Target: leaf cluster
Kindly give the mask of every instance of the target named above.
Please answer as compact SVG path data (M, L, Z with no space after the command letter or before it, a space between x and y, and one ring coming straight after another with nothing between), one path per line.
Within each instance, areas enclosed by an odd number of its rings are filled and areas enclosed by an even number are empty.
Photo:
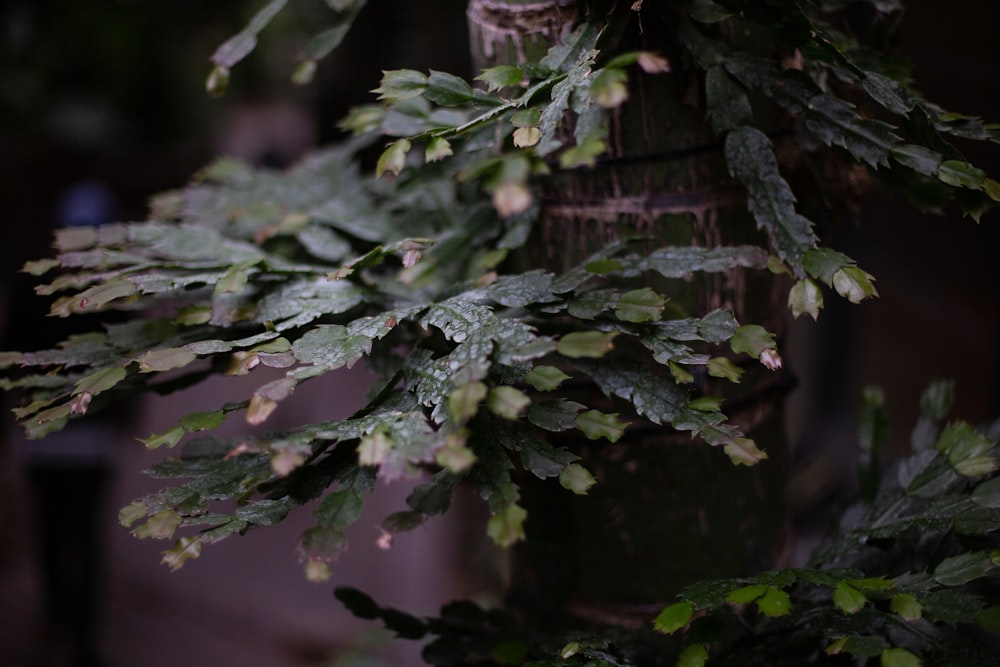
M430 664L518 664L538 666L578 666L875 664L910 667L920 665L989 665L995 663L995 643L1000 630L996 592L1000 577L996 460L1000 421L978 430L961 421L939 426L949 400L947 383L937 383L924 394L925 410L914 443L918 448L911 456L879 469L877 495L872 499L859 498L807 566L766 572L748 578L700 581L682 590L678 601L663 608L646 628L603 627L537 634L508 612L486 611L464 602L444 607L440 618L419 619L381 608L358 591L339 589L336 594L352 612L364 618L378 619L403 638L433 637L423 656ZM994 465L971 468L966 462L982 457ZM936 432L927 445L928 421ZM862 440L871 433L862 425Z
M795 279L788 298L792 313L818 316L825 285L855 303L876 295L873 278L844 254L820 246L812 221L797 209L797 195L783 173L774 138L784 130L761 122L775 105L805 151L838 150L878 173L902 174L903 185L936 201L954 200L975 218L998 196L998 184L964 160L950 142L956 138L995 140L995 130L977 120L946 113L922 99L852 36L826 22L839 3L697 1L590 8L588 18L538 62L488 68L472 83L442 71L388 70L376 90L379 103L354 110L341 124L353 136L281 173L224 158L205 168L187 187L155 198L149 221L60 231L54 257L30 263L24 270L48 280L37 291L53 298L54 317L121 309L142 316L67 340L56 349L0 354L2 388L23 390L28 399L16 414L35 438L135 391L171 392L212 375L248 375L265 366L277 372L243 400L202 410L144 441L148 447L183 447L152 471L179 484L138 500L123 511L122 520L140 536L166 539L185 531L164 557L175 568L217 539L278 521L296 507L317 499L316 525L302 536L299 548L310 578L325 578L373 481L426 475L399 512L384 519L382 542L447 510L457 484L471 484L490 509L486 532L501 546L523 539L525 515L513 469L560 482L570 493L584 493L595 481L571 450L550 445L547 433L571 431L614 447L630 426L645 423L690 433L744 465L765 460L766 451L726 420L720 395L756 362L774 371L782 364L774 336L757 323L739 322L728 308L694 312L668 291L679 279L738 271L786 273ZM766 246L658 246L645 239L618 239L566 271L520 269L512 258L527 242L540 212L538 193L553 170L588 169L607 157L612 119L629 101L631 81L670 76L683 64L698 80L705 116L719 140L730 176L747 192L747 207L767 239ZM228 440L204 434L235 413L252 425L264 424L302 382L364 361L378 377L365 408L345 420L303 425L287 432ZM256 37L287 2L272 0L214 54L210 89L220 92L230 68L254 48ZM635 26L644 12L666 13L676 31L677 55L617 49L616 35ZM333 24L304 48L298 79L337 44L365 1L329 0ZM958 475L989 469L993 460L976 436L955 430L948 451ZM761 53L735 38L747 29L770 31L774 52ZM381 151L372 175L363 171L359 155L372 145ZM580 399L580 386L596 386L597 398ZM893 13L894 3L875 3L877 13Z

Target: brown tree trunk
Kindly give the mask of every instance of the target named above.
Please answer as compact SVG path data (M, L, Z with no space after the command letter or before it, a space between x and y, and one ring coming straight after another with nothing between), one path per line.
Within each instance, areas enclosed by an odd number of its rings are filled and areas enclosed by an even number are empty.
M714 394L725 390L727 416L768 452L769 459L752 469L734 467L723 453L668 428L634 425L616 445L579 439L556 443L571 448L599 481L585 497L575 497L554 485L524 480L527 541L515 553L511 582L511 602L550 617L561 612L593 622L644 623L683 586L701 578L740 575L774 566L784 540L785 516L782 503L785 443L779 378L754 363L737 386L711 388ZM556 173L545 188L537 236L523 261L552 270L565 269L623 234L650 236L650 248L670 245L711 247L746 243L765 244L747 211L743 191L728 174L719 142L705 122L700 75L687 69L669 26L658 23L659 12L634 13L619 50L648 49L670 59L671 74L630 73L629 100L612 113L608 151L595 168ZM569 29L576 14L568 3L471 0L468 13L474 54L479 67L531 57ZM669 297L676 316L702 315L715 308L731 308L740 323L761 323L780 337L784 310L772 279L757 272L734 270L652 284Z

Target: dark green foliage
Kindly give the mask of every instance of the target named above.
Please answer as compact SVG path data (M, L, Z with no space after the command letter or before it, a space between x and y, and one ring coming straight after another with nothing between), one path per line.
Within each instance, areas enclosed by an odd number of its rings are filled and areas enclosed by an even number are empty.
M517 645L522 656L515 665L687 665L698 654L714 665L768 665L839 664L835 656L849 656L852 660L877 659L884 665L994 665L997 636L995 592L1000 580L1000 523L973 533L961 530L964 514L991 495L1000 479L994 473L959 477L956 485L930 497L914 497L912 487L900 483L900 470L949 464L947 455L935 450L928 461L920 453L879 469L875 479L878 495L874 500L858 499L807 567L766 572L746 579L708 580L691 585L642 629L603 627L557 634L537 634L510 615L461 603L444 608L440 619L409 619L401 626L393 610L383 609L357 591L338 589L337 595L357 616L382 619L389 629L422 629L414 638L435 637L423 655L432 664L495 664L499 647ZM950 428L984 437L994 451L997 441L956 421Z
M849 2L717 1L583 3L585 20L538 61L487 69L471 83L445 72L385 71L374 105L354 109L340 125L353 136L280 173L224 158L203 169L185 188L155 198L149 221L61 231L52 257L27 264L58 317L123 309L137 318L69 339L53 350L0 353L0 388L23 390L27 401L16 413L32 437L41 437L113 400L145 390L168 392L214 374L245 375L262 365L285 371L237 403L206 407L144 443L182 449L150 470L155 477L181 481L123 508L121 518L138 536L177 540L163 558L174 569L209 543L282 520L290 511L318 498L315 522L298 544L310 578L325 579L374 481L431 474L381 526L388 536L447 511L458 483L471 485L490 509L486 532L501 546L524 538L519 470L582 494L596 481L575 453L546 439L549 433L576 431L583 439L616 442L634 426L687 431L739 464L755 465L768 455L727 420L719 394L758 362L772 372L782 365L775 337L757 322L739 322L731 310L683 306L684 284L704 274L790 274L790 311L818 317L825 285L853 303L878 295L871 277L843 253L824 246L801 207L796 165L848 160L920 201L956 204L976 219L1000 197L1000 184L966 161L953 140L996 141L996 128L925 102L881 55L830 20ZM379 619L403 638L437 637L424 654L434 664L636 665L801 664L838 654L895 665L983 662L976 643L960 641L950 627L976 623L993 632L997 614L988 604L995 577L1000 509L994 434L958 422L941 428L951 389L939 384L926 394L911 456L881 473L885 422L878 393L867 395L862 436L862 501L845 513L838 533L817 557L816 567L692 585L650 628L534 637L507 616L458 602L430 621L380 607L358 591L337 594L359 616ZM733 180L762 235L760 244L700 247L635 237L614 240L563 270L522 269L517 258L540 216L540 193L553 170L590 169L607 160L615 113L629 102L630 81L676 76L679 69ZM302 382L363 361L378 376L366 407L347 419L230 441L203 434L234 413L262 425ZM328 0L331 23L303 47L294 80L305 84L366 3L362 0ZM208 89L222 93L231 68L255 47L257 36L288 2L272 0L215 53ZM619 36L640 27L644 12L674 29L669 54L620 49ZM900 9L888 0L870 3L875 22L889 21ZM372 175L360 167L370 148L379 153ZM582 399L581 385L599 389Z

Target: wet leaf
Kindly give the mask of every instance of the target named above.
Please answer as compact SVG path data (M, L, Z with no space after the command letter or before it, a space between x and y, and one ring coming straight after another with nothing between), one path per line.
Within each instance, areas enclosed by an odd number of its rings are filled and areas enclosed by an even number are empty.
M776 160L770 140L759 130L749 127L743 127L729 133L725 141L725 154L730 173L745 185L749 194L748 206L758 225L768 233L780 258L789 264L798 276L802 272L802 255L816 245L817 240L810 221L795 211L795 197L786 181L779 174Z

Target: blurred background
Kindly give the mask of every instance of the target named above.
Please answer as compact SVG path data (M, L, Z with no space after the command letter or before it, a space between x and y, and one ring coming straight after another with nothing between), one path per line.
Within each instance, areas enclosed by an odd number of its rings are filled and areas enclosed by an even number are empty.
M190 175L221 153L279 169L337 136L335 124L351 104L368 102L384 68L439 69L470 77L463 1L372 0L340 49L320 64L315 84L301 89L288 84L297 48L321 26L323 4L294 3L262 37L257 51L234 69L228 95L216 100L203 92L209 57L219 43L241 28L261 3L184 0L5 0L0 15L0 350L50 347L79 324L45 318L47 302L32 295L32 281L16 271L26 260L47 256L54 227L145 218L150 195L185 184ZM161 431L204 402L245 395L245 389L230 377L166 400L139 400L107 418L44 444L21 442L5 407L0 445L0 665L45 667L95 665L291 667L360 664L414 664L419 648L399 641L390 645L373 624L353 620L330 594L334 585L355 585L389 605L428 615L454 596L481 596L494 589L492 554L480 550L481 522L465 528L460 516L401 537L393 551L376 550L376 521L402 505L408 489L382 486L351 534L352 547L337 565L330 584L308 584L294 551L298 534L312 522L307 510L278 527L215 545L174 575L158 562L164 544L138 541L117 525L117 510L155 484L139 472L161 455L148 453L134 438ZM956 416L978 423L1000 413L1000 213L987 214L982 222L920 215L891 195L877 194L863 205L860 224L842 223L824 237L877 277L881 299L851 308L831 298L818 324L804 317L792 325L786 352L800 380L788 408L796 465L788 495L804 535L823 525L829 503L852 485L855 421L862 386L883 385L892 422L891 452L904 453L922 389L935 377L956 380ZM1000 40L995 40L996 5L982 0L955 0L944 13L939 3L912 2L905 18L902 48L921 90L945 108L1000 122ZM349 414L362 403L363 370L305 385L274 427ZM963 146L975 164L1000 174L1000 150Z

